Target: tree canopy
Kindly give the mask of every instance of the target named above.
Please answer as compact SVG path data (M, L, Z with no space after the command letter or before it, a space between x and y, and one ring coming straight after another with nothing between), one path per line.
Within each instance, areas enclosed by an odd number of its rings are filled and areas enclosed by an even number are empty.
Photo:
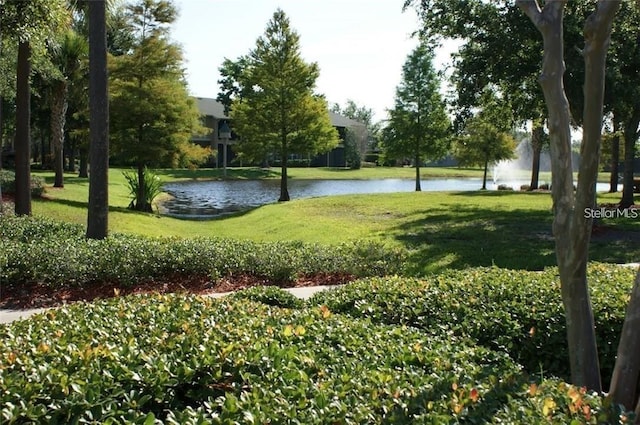
M181 159L200 161L205 159L208 154L204 149L193 158L188 157L194 150L190 140L193 133L200 129L200 115L193 100L189 97L182 69L182 54L178 46L170 41L168 35L168 25L175 20L177 13L172 3L162 0L142 0L127 7L130 22L135 31L134 43L129 53L112 58L110 70L111 78L111 101L110 105L111 141L114 148L113 153L137 166L139 181L136 209L148 210L152 207L145 202L144 170L146 166L177 166Z
M389 120L383 138L385 157L400 159L409 157L412 161L416 169L415 185L416 191L421 191L420 178L420 168L423 162L429 160L438 160L445 156L448 150L451 123L447 113L445 104L440 93L440 79L433 66L433 53L430 46L422 43L410 53L402 69L402 80L396 91L394 108L389 111Z
M328 112L327 104L323 97L314 93L315 84L319 74L319 69L316 63L307 63L301 58L299 36L292 28L288 18L282 10L278 9L268 23L264 35L257 39L256 46L246 58L246 63L239 77L241 96L235 98L231 106L231 115L234 131L242 138L237 148L240 155L253 160L262 161L270 154L276 154L282 162L281 184L279 201L288 201L290 198L287 185L287 167L290 154L309 155L327 152L338 144L338 134L331 124Z

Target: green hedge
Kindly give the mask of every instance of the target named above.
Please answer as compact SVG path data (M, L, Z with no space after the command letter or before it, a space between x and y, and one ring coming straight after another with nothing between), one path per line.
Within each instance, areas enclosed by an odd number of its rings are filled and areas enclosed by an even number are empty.
M55 286L74 284L82 285L96 281L112 281L127 285L141 279L161 278L174 273L209 275L213 280L235 274L249 274L265 278L273 282L288 282L302 275L312 275L318 273L338 273L364 277L401 272L404 262L404 251L392 250L371 242L353 242L335 246L324 246L294 242L260 243L239 240L202 238L196 239L162 238L154 239L130 235L115 234L104 240L86 240L83 227L40 218L4 217L0 218L0 278L5 283L41 282Z
M9 194L13 195L15 192L15 172L10 170L0 169L0 187L2 194ZM43 179L37 176L31 176L31 193L33 197L40 197L44 192L45 188L44 186L45 184Z
M450 335L470 337L480 345L507 353L531 374L544 373L565 379L569 377L565 321L556 269L548 269L542 272L515 271L496 268L480 268L463 271L453 271L421 280L400 278L374 278L361 281L327 292L318 293L309 301L313 305L327 305L331 310L360 318L366 317L377 323L400 324L418 328L433 336ZM603 379L607 385L614 365L618 341L626 309L626 304L636 270L614 265L594 264L589 267L589 277Z
M604 414L600 398L555 381L532 383L506 355L478 346L463 337L432 337L412 327L382 325L333 313L324 306L292 311L244 300L215 300L181 296L136 296L59 308L27 320L0 326L0 412L3 424L33 423L176 424L249 424L253 423L328 424L593 423Z

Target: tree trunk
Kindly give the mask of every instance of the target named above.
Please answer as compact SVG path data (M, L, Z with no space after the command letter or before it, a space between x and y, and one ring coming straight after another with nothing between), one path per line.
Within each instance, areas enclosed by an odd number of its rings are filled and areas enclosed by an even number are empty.
M416 155L415 162L416 171L415 178L415 191L421 191L420 167L420 159L419 155Z
M547 106L551 141L553 210L554 214L553 231L560 274L562 298L565 309L572 383L596 391L601 392L601 385L593 316L586 277L586 269L592 220L585 217L585 209L594 206L601 134L605 63L613 18L620 5L620 1L599 1L595 12L586 19L584 28L585 44L584 52L585 64L585 96L582 153L577 191L574 198L573 185L570 127L570 108L563 87L564 61L563 14L566 1L546 2L542 11L535 0L518 0L517 4L529 17L543 36L544 54L540 81Z
M152 212L151 204L147 202L147 198L145 182L145 164L139 163L137 167L138 183L137 197L135 206L134 206L136 210L148 212Z
M627 411L634 410L637 401L636 394L636 390L640 373L640 360L638 356L640 352L640 339L637 334L640 324L640 270L639 268L635 281L627 309L618 347L615 366L612 377L608 396L615 405L623 405Z
M31 158L30 151L31 144L30 137L30 82L31 62L30 64L31 50L29 41L20 41L18 49L17 82L16 103L16 128L15 151L15 183L16 187L15 198L15 211L16 215L31 215L31 189L30 162Z
M486 184L488 169L488 160L485 160L484 165L484 169L482 186L481 190L486 190Z
M610 179L610 188L609 193L617 193L618 189L619 168L620 154L620 148L619 125L617 120L615 114L614 115L613 130L614 132L611 149L611 161L610 166L611 170Z
M285 202L290 200L288 189L288 179L287 164L288 166L287 156L285 155L282 159L281 173L280 190L280 196L277 202Z
M538 189L539 185L539 180L540 162L542 149L544 129L542 125L538 125L534 124L532 127L531 139L532 151L532 168L531 181L529 186L529 190L534 190Z
M640 108L636 107L629 121L625 124L624 133L625 154L624 159L623 184L623 192L620 204L620 208L627 208L634 204L634 162L636 149L635 146L638 136L638 126L640 123Z
M88 153L85 149L81 149L80 152L79 159L80 157L79 172L78 177L83 178L87 178L88 176Z
M280 195L278 202L285 202L290 200L288 189L288 177L287 173L288 159L288 149L287 142L286 129L283 129L281 137L281 159L282 163L281 168Z
M108 234L108 204L109 130L108 87L107 60L106 23L106 7L105 0L89 1L89 88L90 126L90 148L89 159L91 167L87 221L87 238L96 239L106 238Z
M68 142L67 143L67 154L68 162L67 171L71 172L75 172L76 170L75 164L76 158L76 142L67 137Z
M64 187L64 158L63 154L64 138L64 129L68 105L67 98L68 85L66 81L56 81L52 93L50 121L53 153L54 169L54 187L60 188Z

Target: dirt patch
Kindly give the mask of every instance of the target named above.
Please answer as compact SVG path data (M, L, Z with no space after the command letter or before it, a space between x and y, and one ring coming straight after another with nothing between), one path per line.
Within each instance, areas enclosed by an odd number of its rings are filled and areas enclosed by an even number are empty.
M39 283L8 285L0 285L0 309L16 309L52 307L80 301L89 301L133 294L165 294L169 293L208 294L236 291L256 286L301 287L329 285L341 285L357 279L353 275L337 273L324 273L298 277L296 281L278 282L251 275L240 275L230 276L213 281L208 276L200 275L182 275L178 274L160 279L154 279L142 280L133 285L125 286L117 283L105 282L96 282L80 286L68 286L55 288Z

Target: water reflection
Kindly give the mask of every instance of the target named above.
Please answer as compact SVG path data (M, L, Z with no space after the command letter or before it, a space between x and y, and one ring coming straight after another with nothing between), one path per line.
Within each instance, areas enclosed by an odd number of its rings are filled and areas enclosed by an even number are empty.
M278 202L280 180L241 180L182 182L165 184L163 189L174 198L162 204L161 213L182 218L203 219L246 210L263 205ZM380 179L378 180L290 180L288 186L291 199L297 199L323 196L370 193L412 192L415 188L415 181L404 179ZM480 178L454 178L450 179L431 179L421 181L422 191L462 191L477 190L483 185ZM529 182L510 182L508 185L516 189ZM487 185L489 190L496 190L498 186L488 181Z

